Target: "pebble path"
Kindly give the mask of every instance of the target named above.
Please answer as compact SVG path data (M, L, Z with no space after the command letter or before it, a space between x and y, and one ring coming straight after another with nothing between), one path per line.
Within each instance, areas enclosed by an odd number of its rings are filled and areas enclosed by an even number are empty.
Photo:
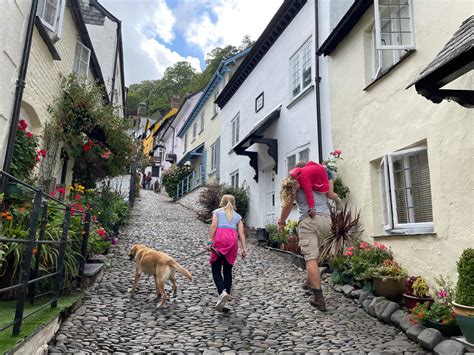
M203 353L210 354L227 353L303 353L322 354L351 352L355 354L404 354L423 353L422 349L396 328L382 323L368 315L351 300L330 289L328 278L323 285L329 311L323 313L310 306L301 287L305 273L279 256L249 243L247 260L238 259L235 266L232 311L227 315L213 310L217 297L206 254L189 258L206 247L208 226L198 220L193 212L152 191L142 191L134 207L130 224L122 233L119 243L108 259L107 266L100 279L87 294L83 305L63 323L49 348L50 353L72 352L77 353ZM134 263L127 259L128 250L134 243L142 243L168 253L194 274L192 282L177 272L178 295L176 299L170 298L164 308L156 309L157 302L153 278L142 277L135 295L127 293L134 275ZM166 289L171 296L171 284Z

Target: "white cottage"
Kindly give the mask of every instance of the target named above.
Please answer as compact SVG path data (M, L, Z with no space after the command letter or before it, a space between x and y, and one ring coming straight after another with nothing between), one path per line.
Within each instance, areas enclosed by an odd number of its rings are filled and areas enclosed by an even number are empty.
M221 181L235 186L248 185L250 192L250 208L246 221L249 226L262 227L269 223L275 223L280 209L279 196L278 192L281 179L287 177L289 171L300 160L321 161L328 156L332 148L330 129L329 104L326 76L326 64L324 58L318 63L315 53L318 46L318 33L315 19L318 13L317 3L313 0L288 0L283 3L236 72L217 99L217 103L221 108ZM319 16L325 20L318 25L329 31L329 16Z

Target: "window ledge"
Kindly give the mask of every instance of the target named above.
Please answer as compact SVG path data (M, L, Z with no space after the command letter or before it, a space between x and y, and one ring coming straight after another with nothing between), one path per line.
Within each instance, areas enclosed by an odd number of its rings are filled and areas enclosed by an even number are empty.
M217 116L219 112L218 112L214 113L214 114L210 119L210 120L214 120Z
M421 232L417 233L409 233L403 234L399 233L395 234L377 235L371 236L375 239L392 239L396 238L403 239L413 238L426 237L437 237L437 234L434 232Z
M196 138L193 138L191 142L191 144L195 142L196 140Z
M314 83L313 83L308 86L300 93L292 99L291 100L287 105L286 108L290 108L296 104L298 102L311 91L314 89L315 85Z
M41 37L45 43L52 56L54 60L61 60L61 59L58 52L55 47L53 41L49 35L49 33L47 29L44 25L40 17L36 15L35 20L35 25Z
M377 78L372 80L363 90L365 91L369 89L385 77L387 76L396 68L416 51L417 50L410 50L402 57L401 57L399 61L390 67Z
M203 129L199 131L198 135L199 135L205 130Z

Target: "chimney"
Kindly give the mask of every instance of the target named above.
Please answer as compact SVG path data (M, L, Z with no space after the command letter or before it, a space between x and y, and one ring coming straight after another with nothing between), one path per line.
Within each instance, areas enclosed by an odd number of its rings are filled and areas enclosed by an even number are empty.
M179 97L175 96L173 96L171 100L171 108L176 108L177 110L180 106L180 101Z
M137 106L137 115L140 116L145 116L146 114L146 103L144 102L140 102Z

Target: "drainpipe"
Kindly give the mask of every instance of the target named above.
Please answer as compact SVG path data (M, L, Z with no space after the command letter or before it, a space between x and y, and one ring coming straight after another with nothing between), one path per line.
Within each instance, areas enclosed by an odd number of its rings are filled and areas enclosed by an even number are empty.
M117 38L115 55L113 72L111 90L111 96L110 101L111 99L111 105L113 105L114 93L116 77L117 66L117 62L119 49L119 45L120 41L119 39L121 31L121 23L120 20L117 24ZM125 105L125 103L122 104Z
M38 0L32 0L31 10L29 16L25 38L25 44L23 50L22 59L20 67L18 79L16 82L16 89L12 116L8 140L3 168L5 172L10 173L12 159L15 141L16 139L16 132L19 121L21 103L25 86L25 81L27 73L29 59L31 48L35 20L38 4ZM7 179L4 177L2 184L2 192L4 190Z
M317 124L318 151L319 164L323 162L322 141L322 129L320 99L320 82L321 80L319 72L319 56L315 53L315 59L316 71L315 75L316 83L316 102ZM315 48L317 53L319 46L319 25L318 4L319 0L315 0Z
M172 152L170 153L174 154L175 137L175 127L174 127L170 125L170 127L173 131L172 146Z

